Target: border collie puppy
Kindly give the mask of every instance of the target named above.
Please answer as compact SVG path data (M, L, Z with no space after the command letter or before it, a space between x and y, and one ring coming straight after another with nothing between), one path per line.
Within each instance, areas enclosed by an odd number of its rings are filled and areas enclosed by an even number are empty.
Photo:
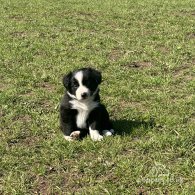
M111 136L114 132L112 125L109 118L109 115L104 105L100 103L99 89L98 86L101 83L102 77L100 72L94 69L90 68L83 68L72 72L71 72L63 77L63 83L66 90L61 102L60 107L60 122L61 130L63 131L65 139L70 141L72 140L81 138L89 134L92 140L97 141L101 140L104 134L106 136Z

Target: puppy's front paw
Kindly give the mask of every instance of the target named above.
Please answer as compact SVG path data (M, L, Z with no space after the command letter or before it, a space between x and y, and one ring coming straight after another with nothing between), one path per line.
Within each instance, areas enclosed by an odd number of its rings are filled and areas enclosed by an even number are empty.
M80 133L82 132L78 131L74 131L69 135L71 136L68 136L64 135L65 140L70 141L78 140L80 137Z
M98 130L94 130L90 129L90 136L93 141L99 141L103 139L103 136L99 134L99 131Z
M64 136L65 140L69 141L73 141L73 138L69 136Z
M91 135L91 139L94 141L101 141L103 138L103 136L99 134L93 134L95 135Z
M80 138L80 133L82 132L78 131L73 131L70 135L71 138L72 136L72 139L75 139L73 140L78 139Z

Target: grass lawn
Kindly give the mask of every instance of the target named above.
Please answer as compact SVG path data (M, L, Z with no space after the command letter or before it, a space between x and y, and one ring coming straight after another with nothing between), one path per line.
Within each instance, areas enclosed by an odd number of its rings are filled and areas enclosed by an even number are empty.
M111 194L183 194L190 195L195 193L195 70L195 0L189 0L78 0L38 0L32 1L22 0L0 0L0 66L1 70L0 97L1 108L0 153L0 194ZM88 137L83 140L70 143L65 141L59 128L59 102L64 92L61 80L63 75L71 70L88 66L96 68L102 72L101 97L109 112L116 131L116 136L107 138L100 142L94 142Z

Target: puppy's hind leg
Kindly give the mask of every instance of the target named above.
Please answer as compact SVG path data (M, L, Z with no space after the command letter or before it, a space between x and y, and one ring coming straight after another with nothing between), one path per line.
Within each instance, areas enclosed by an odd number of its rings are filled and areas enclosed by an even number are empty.
M113 134L115 133L114 129L110 129L109 131Z
M112 136L114 134L114 130L112 129L108 130L103 130L102 133L104 136Z

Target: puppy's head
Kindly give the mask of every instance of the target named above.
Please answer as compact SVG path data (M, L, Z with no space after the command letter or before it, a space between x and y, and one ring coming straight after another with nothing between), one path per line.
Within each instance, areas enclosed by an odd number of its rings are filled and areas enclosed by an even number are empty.
M67 91L69 92L70 96L78 100L84 100L89 98L94 95L94 93L98 90L98 86L101 82L102 79L101 74L100 72L94 69L90 68L85 68L72 72L68 73L70 74L65 75L63 79L63 83Z

